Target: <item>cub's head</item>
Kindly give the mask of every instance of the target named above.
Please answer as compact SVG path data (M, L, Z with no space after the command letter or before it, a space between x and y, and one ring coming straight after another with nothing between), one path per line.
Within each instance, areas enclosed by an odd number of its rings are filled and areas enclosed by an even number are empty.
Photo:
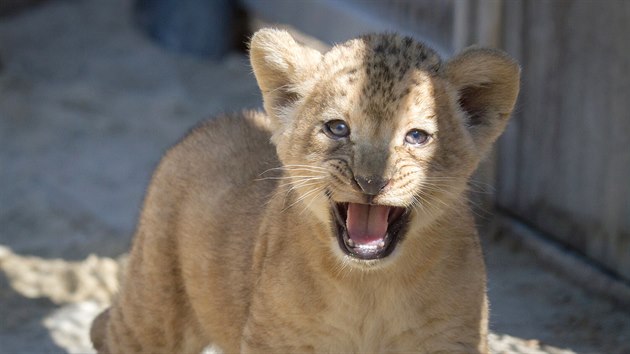
M444 63L432 49L410 38L389 34L367 35L336 46L324 54L299 44L285 31L265 29L254 34L250 48L251 62L264 99L264 105L273 125L273 140L284 168L285 180L289 181L294 204L310 211L321 221L331 226L331 235L324 236L338 254L359 264L368 264L389 256L404 244L404 237L415 237L419 228L429 224L447 209L461 202L468 179L487 150L504 129L515 102L519 88L519 66L503 52L484 49L470 49Z

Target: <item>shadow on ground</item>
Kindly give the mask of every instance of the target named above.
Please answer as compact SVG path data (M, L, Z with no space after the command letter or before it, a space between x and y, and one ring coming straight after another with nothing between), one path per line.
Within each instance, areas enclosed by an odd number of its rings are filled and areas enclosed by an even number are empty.
M51 313L57 306L48 299L44 298L31 299L24 296L15 291L10 285L8 280L4 274L0 272L0 303L2 307L2 321L0 321L0 341L2 344L2 352L9 353L65 352L64 348L59 347L52 339L49 330L42 324L42 319ZM10 311L17 308L24 309L20 311Z

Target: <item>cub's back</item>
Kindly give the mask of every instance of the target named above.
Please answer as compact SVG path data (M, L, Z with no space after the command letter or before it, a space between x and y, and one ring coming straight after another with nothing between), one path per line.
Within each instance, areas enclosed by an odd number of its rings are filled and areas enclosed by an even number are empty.
M164 242L167 247L174 247L181 252L183 247L195 246L207 247L211 249L197 248L199 252L219 250L226 252L244 242L252 242L251 237L258 231L262 208L277 183L275 179L262 177L278 175L278 158L271 142L267 116L258 112L243 112L239 114L225 115L201 123L166 153L155 172L149 187L137 231L137 239L147 238L156 243Z
M167 152L155 173L145 203L143 219L160 213L172 219L168 225L178 225L169 237L176 237L183 248L189 243L199 247L201 242L211 242L208 247L225 253L245 242L254 242L251 238L258 230L262 210L276 184L276 180L266 177L278 175L279 164L275 149L271 143L267 116L258 112L243 112L239 114L225 115L201 123L176 145Z
M156 172L157 177L164 173L186 179L188 183L202 183L203 187L207 186L209 178L213 187L219 187L223 184L229 188L246 185L255 180L259 180L261 172L279 165L275 150L270 141L271 136L268 118L262 112L250 111L246 111L236 114L224 115L204 121L190 131L181 141L168 151Z

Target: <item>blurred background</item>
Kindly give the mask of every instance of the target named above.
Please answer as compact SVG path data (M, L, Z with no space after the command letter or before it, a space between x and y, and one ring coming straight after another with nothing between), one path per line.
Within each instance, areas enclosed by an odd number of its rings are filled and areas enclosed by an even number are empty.
M510 126L471 183L488 265L491 308L491 346L494 353L630 353L630 69L630 0L107 0L0 0L0 353L93 353L87 334L91 320L115 295L146 185L162 153L198 121L222 112L261 107L261 99L246 56L247 40L254 30L267 25L288 29L297 39L321 50L362 33L388 30L403 33L432 45L445 59L471 44L502 48L522 63L522 91Z

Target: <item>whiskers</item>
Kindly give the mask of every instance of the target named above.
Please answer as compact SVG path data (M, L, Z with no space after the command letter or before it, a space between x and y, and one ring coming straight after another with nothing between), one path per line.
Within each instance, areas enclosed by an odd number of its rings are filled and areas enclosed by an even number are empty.
M337 262L335 262L332 271L336 278L344 279L351 274L357 270L352 263L353 262L348 256L344 255L338 258L341 260Z
M420 214L429 215L434 215L445 210L450 210L467 202L473 206L472 210L475 215L481 218L484 218L491 214L478 204L468 198L468 192L481 193L492 193L492 187L487 184L457 176L423 176L419 182L409 184L409 188L404 188L399 192L401 199L407 197L408 203L407 208L411 208ZM415 171L408 174L406 178L413 178L414 175L422 173L419 171ZM408 197L411 192L411 198ZM481 212L486 215L480 215Z
M459 202L462 196L458 193L449 188L449 184L445 183L436 182L422 181L413 195L413 203L411 207L422 214L435 214L443 210L454 208Z
M328 175L328 170L322 167L309 165L289 164L290 165L285 165L268 169L260 173L259 176L264 176L265 174L272 173L284 174L283 176L278 176L262 177L256 180L274 179L293 178L298 176L292 176L285 173L290 172L295 172L306 173L310 172L320 176Z
M300 196L288 206L284 207L282 211L283 212L287 210L297 204L301 202L306 200L307 198L311 197L311 201L307 204L306 204L304 208L300 213L301 214L308 208L317 197L320 193L324 191L326 187L327 186L323 185L309 190ZM286 195L285 197L285 202L286 200Z
M280 181L275 192L269 199L265 205L267 205L279 194L284 193L283 205L286 205L288 196L293 192L304 192L302 193L297 193L297 198L290 205L283 207L282 212L302 202L306 202L307 198L311 198L310 202L306 204L302 212L308 208L321 192L325 192L327 185L326 181L329 177L329 173L328 169L318 166L294 164L292 165L284 165L279 167L271 168L262 172L259 176L263 176L254 181L275 180ZM274 173L277 175L264 177L264 174Z

